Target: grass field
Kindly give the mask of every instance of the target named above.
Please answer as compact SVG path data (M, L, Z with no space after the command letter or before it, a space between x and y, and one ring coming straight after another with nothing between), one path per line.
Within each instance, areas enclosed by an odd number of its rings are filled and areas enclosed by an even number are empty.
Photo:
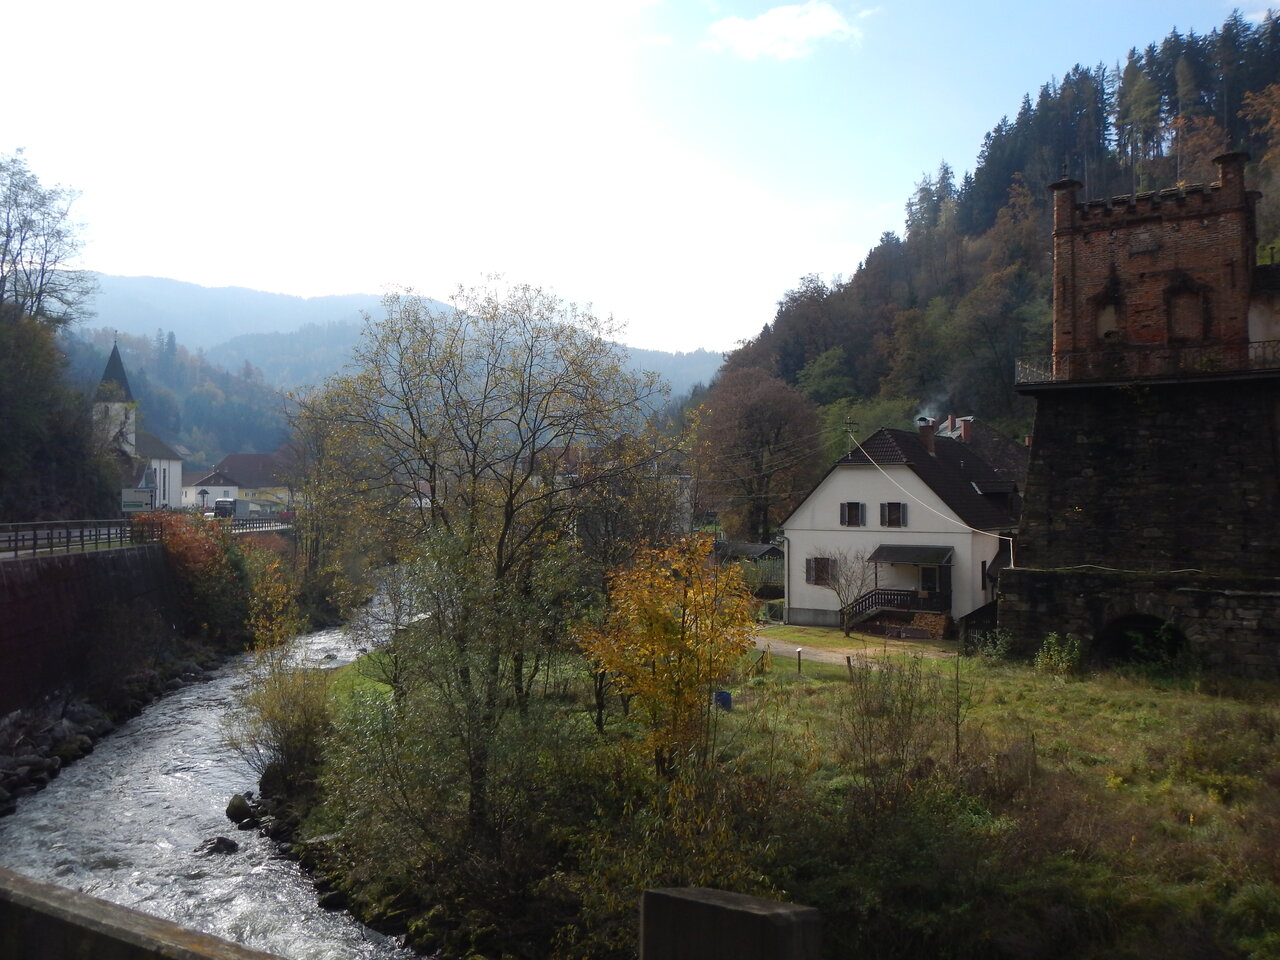
M787 625L771 625L760 629L759 634L760 640L775 646L774 655L793 655L796 647L839 654L853 654L865 656L908 655L931 658L948 657L958 654L958 644L952 641L895 639L854 632L847 638L839 628L811 627Z

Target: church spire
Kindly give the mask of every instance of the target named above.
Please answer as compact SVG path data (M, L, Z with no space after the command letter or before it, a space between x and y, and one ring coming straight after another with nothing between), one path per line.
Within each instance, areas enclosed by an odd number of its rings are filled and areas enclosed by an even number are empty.
M94 398L96 402L134 402L127 377L117 345L113 343L113 348Z

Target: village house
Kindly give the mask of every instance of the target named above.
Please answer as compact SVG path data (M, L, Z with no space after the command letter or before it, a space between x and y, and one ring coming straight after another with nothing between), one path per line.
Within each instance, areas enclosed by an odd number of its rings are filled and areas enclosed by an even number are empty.
M868 624L878 620L912 624L930 635L941 635L952 622L993 601L996 571L1008 562L1010 538L1017 521L1019 502L1017 480L996 470L964 439L966 432L952 416L941 425L922 417L917 432L882 428L839 460L782 525L786 553L785 620L793 624L838 626L844 617Z
M211 509L217 499L236 499L240 494L239 485L235 479L219 471L200 470L183 472L182 504L186 509L205 510Z
M289 475L289 463L285 450L269 453L244 453L228 454L215 467L215 472L227 478L234 478L239 498L262 502L264 506L274 506L278 509L290 509L293 499L293 491Z

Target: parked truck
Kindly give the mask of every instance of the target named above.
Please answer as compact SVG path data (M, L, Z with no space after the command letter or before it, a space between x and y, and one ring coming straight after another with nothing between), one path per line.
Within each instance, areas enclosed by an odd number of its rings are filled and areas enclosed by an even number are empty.
M228 498L214 500L214 516L218 518L225 518L246 519L250 517L251 502L249 500Z

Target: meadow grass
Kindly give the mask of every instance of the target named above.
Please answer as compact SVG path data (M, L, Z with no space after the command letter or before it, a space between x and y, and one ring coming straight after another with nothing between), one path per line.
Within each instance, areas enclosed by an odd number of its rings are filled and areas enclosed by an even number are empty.
M792 654L797 647L870 656L897 655L913 655L927 657L949 657L958 653L958 645L955 641L890 638L855 632L846 637L840 628L814 627L776 624L761 628L758 632L760 639L775 646L775 652L784 650Z
M723 685L733 694L731 711L715 711L714 766L729 809L752 810L750 821L768 841L761 853L750 830L738 834L742 863L755 863L772 888L821 908L831 936L850 946L878 943L884 956L920 955L920 943L965 943L956 956L1280 956L1280 710L1275 683L1226 678L1150 676L1137 671L1103 670L1060 676L1020 663L950 656L948 645L844 637L840 630L773 627L764 632L783 648L857 652L872 669L850 671L845 663L805 660L797 673L794 656L774 655L769 671L747 673ZM877 678L897 672L900 694L934 726L905 753L896 752L894 725L876 727L902 706L877 691ZM557 664L553 686L560 710L589 711L586 665L569 656ZM384 688L358 663L339 671L334 695ZM886 780L883 809L869 801L894 766L907 771L905 794ZM636 737L635 716L620 716L611 700L610 736ZM879 758L853 748L850 738L858 733L878 735ZM592 889L607 878L587 873Z

